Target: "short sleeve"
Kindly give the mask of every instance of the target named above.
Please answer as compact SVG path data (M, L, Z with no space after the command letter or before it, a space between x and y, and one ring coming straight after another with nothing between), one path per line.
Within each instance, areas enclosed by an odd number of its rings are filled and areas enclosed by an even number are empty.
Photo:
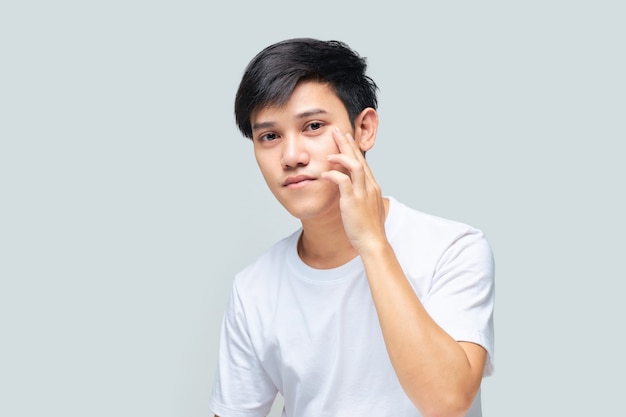
M470 228L452 241L443 253L437 264L431 287L423 300L424 305L431 316L442 328L456 340L479 344L487 351L488 355L483 375L488 376L494 372L494 339L493 316L495 297L495 270L493 254L486 239L481 231Z
M268 414L278 391L265 371L255 352L248 330L245 311L238 293L236 285L234 285L231 294L223 319L220 338L219 359L215 380L209 404L210 410L221 417L262 417Z

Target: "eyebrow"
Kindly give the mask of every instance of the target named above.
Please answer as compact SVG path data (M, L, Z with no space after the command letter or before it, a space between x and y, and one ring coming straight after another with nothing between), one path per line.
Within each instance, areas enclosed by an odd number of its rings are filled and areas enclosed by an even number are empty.
M324 110L322 109L312 109L296 115L296 119L301 119L320 114L324 114L328 113Z
M322 114L327 114L328 112L322 109L317 108L309 110L298 114L294 117L299 120L307 118L315 115ZM270 121L266 122L255 123L252 127L252 130L265 129L274 127L277 123Z

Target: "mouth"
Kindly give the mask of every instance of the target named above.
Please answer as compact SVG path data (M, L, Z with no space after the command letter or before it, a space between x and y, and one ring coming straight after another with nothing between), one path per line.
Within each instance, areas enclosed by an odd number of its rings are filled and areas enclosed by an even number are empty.
M296 176L293 176L286 178L282 185L285 187L290 188L297 188L305 185L315 180L315 178L310 176L304 175L300 175Z

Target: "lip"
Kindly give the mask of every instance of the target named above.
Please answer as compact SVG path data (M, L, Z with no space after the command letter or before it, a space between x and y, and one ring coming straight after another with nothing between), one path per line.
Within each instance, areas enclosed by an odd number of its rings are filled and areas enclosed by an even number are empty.
M293 188L295 188L299 186L303 186L311 181L315 180L315 178L310 176L304 175L296 175L298 176L293 176L287 177L284 181L282 185L286 187Z

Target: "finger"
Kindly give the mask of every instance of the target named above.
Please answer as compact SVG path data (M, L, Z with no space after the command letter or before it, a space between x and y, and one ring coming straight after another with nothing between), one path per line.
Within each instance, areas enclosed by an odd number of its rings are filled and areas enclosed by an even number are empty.
M358 161L343 154L334 154L328 156L328 161L332 163L340 165L347 171L349 178L356 193L360 195L366 188L366 176L362 166Z
M343 135L339 128L335 127L333 130L332 134L340 152L341 153L352 157L357 158L357 153L355 148L355 144L356 145L352 136L348 134L347 135Z
M365 161L363 153L351 133L346 133L346 137L349 144L353 151L354 156L357 160L361 161Z
M377 185L372 172L367 162L363 153L354 139L350 133L346 133L346 137L349 143L353 149L353 154L355 158L360 164L363 170L363 174L364 180L369 184Z
M366 160L358 150L358 156L354 158L349 157L345 154L332 154L328 156L329 162L341 165L345 169L349 172L356 194L361 195L370 192L378 193L379 187L369 166Z
M376 186L377 186L377 183L371 170L368 163L366 161L364 157L363 158L363 163L362 163L365 180L368 184L372 184Z
M351 178L357 192L359 193L366 189L368 179L373 180L373 175L367 174L370 170L361 151L353 137L350 133L343 135L338 127L333 128L333 135L340 152L344 157L331 156L329 160L340 164L350 172Z
M354 197L354 192L352 182L349 176L341 172L334 170L321 173L322 178L330 181L336 184L342 197Z

